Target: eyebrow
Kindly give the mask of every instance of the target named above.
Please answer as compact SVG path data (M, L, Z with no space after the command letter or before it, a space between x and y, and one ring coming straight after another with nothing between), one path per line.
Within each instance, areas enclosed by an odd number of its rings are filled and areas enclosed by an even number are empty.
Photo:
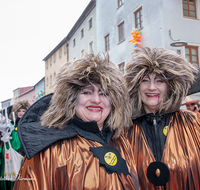
M82 87L81 91L82 90L87 89L91 89L94 93L94 87L95 86L90 85ZM100 87L98 92L103 92L104 93L102 89Z
M82 90L87 89L92 89L90 90L94 91L94 87L91 85L86 86L82 87L81 91Z
M163 79L165 78L161 75L156 74L154 79L160 78ZM147 77L150 79L149 74L148 74L144 76L144 78Z

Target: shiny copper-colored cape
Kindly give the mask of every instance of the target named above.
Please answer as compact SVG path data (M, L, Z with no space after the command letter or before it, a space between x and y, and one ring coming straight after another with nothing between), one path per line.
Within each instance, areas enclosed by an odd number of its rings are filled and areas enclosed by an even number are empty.
M194 112L200 115L200 111L199 113L197 110L194 110Z
M155 161L153 154L147 142L147 140L143 130L141 126L138 122L139 121L135 119L133 127L129 130L128 137L130 139L131 145L133 149L139 181L139 185L141 190L184 190L200 190L200 116L196 113L184 110L180 110L172 114L170 119L166 141L164 148L162 157L161 162L165 163L168 167L170 171L170 180L163 186L156 186L151 183L148 179L146 174L147 172L147 168L151 162Z
M89 149L89 147L97 147L102 146L100 143L90 140L84 138L78 135L77 136L69 139L65 139L52 144L51 146L42 151L36 155L30 160L26 159L22 166L19 174L18 179L15 183L14 190L18 189L19 190L25 189L28 190L75 190L103 190L105 189L114 190L128 189L132 190L139 189L138 179L131 149L130 145L128 141L125 137L121 135L116 141L110 140L109 144L117 148L120 153L122 158L126 160L127 162L128 169L132 176L128 175L126 176L122 173L121 175L115 172L109 175L105 170L105 168L99 165L99 158L93 157L93 153Z

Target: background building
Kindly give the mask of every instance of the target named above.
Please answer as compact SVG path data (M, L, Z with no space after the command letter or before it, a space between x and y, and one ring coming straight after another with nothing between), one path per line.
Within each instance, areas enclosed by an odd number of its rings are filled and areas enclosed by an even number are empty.
M14 99L8 99L6 100L1 102L1 108L3 109L12 105L13 102L11 101Z
M60 66L68 61L68 56L67 49L68 47L66 38L64 38L47 56L42 60L45 61L45 94L49 94L49 93L53 92L53 89L58 70L59 70Z
M125 65L130 58L130 54L134 48L133 44L128 42L132 37L131 32L133 28L138 28L142 33L141 43L145 46L149 46L160 47L173 50L180 54L182 54L193 64L199 67L199 58L200 54L199 50L200 42L199 34L200 28L200 0L180 0L176 1L172 0L167 1L163 0L147 1L149 0L135 0L131 1L125 0L97 0L96 4L97 24L97 51L104 50L108 51L110 56L110 60L117 65L123 70L122 64ZM178 40L180 39L186 41L189 45L180 47L174 47L170 45L174 40Z
M14 100L13 104L18 101L20 96L26 92L34 88L32 87L34 86L30 86L28 87L21 87L14 90L13 89L13 94Z
M45 95L45 77L44 77L34 86L35 88L35 93L34 97L35 101L36 101Z
M19 100L28 100L30 104L33 104L35 101L34 97L35 93L35 90L33 86L32 88L28 90L21 94L20 93Z
M89 54L93 52L96 53L97 46L96 43L97 40L96 35L96 1L92 0L85 9L71 30L67 36L68 37L66 37L69 43L69 61L71 61L77 58L78 58L82 57L85 53L89 53Z

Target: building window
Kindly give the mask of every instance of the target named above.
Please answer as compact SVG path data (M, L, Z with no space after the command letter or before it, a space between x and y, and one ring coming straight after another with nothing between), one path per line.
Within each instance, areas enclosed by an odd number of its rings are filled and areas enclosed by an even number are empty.
M110 45L109 38L109 34L105 36L105 51L111 50L110 49Z
M46 69L48 69L48 61L46 61Z
M59 58L63 57L62 56L62 48L60 48L59 53Z
M125 39L124 36L124 22L123 22L119 24L118 27L119 43L121 42Z
M50 75L50 86L52 83L52 75Z
M89 31L92 27L92 17L89 21Z
M48 86L48 81L49 83L48 78L47 76L46 82L46 86Z
M53 80L54 82L56 78L56 73L54 71Z
M93 53L93 42L92 40L89 44L89 52L92 53Z
M118 8L122 6L123 4L123 0L117 0L118 2Z
M81 40L84 36L84 29L82 29L81 32Z
M196 18L196 0L182 0L183 4L183 15L189 17Z
M124 74L124 70L125 62L123 62L118 65L119 67L120 72L123 74Z
M81 52L81 55L83 58L84 54L84 48Z
M54 64L56 61L56 52L54 55Z
M50 59L50 68L52 65L52 56Z
M67 52L67 43L65 43L64 50L65 55Z
M185 55L187 60L192 64L198 65L199 66L198 50L198 47L196 46L185 46Z
M73 42L73 47L77 46L76 45L76 41L74 37Z
M135 28L142 29L143 27L143 18L142 11L142 7L140 8L136 11L135 11L134 15L135 13Z

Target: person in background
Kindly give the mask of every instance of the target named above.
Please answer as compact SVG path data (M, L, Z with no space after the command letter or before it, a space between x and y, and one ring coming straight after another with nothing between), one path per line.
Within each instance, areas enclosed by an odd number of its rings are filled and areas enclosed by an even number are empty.
M19 174L20 178L30 178L28 181L19 180L15 182L14 190L29 189L42 190L46 189L51 190L64 190L75 189L80 190L85 189L92 190L111 189L115 190L128 189L133 190L138 189L138 179L132 152L130 144L121 132L131 124L130 112L130 108L128 100L128 94L125 79L115 65L110 62L104 54L98 54L97 56L91 55L87 55L77 60L63 65L58 74L56 80L54 93L43 97L34 104L24 116L20 123L19 132L20 139L25 149L26 157Z
M199 102L196 104L198 108L199 113L200 111L200 103Z
M22 155L23 156L25 154L21 143L19 139L17 129L18 123L21 118L26 111L30 106L28 100L24 100L16 102L13 106L10 114L9 117L15 124L14 127L14 129L11 134L11 138L12 138L10 141L12 148ZM0 177L3 179L4 177L4 144L1 140L0 142L0 162L1 166ZM0 180L0 189L3 189L10 190L13 188L14 182L3 180ZM6 145L7 149L9 149L9 146L7 142ZM12 112L14 112L15 118L13 118L13 114ZM0 135L3 136L3 134Z
M198 109L197 102L198 104L199 100L192 100L190 96L187 96L185 100L185 103L181 104L183 105L181 106L186 105L187 110L193 111L194 112L200 114L199 111L199 107Z
M193 112L186 110L179 110L183 100L186 96L191 85L195 79L198 71L195 67L180 55L176 54L174 51L151 47L140 47L134 49L130 62L126 65L125 76L128 86L130 97L130 102L132 109L132 118L133 124L127 132L127 136L131 144L134 154L139 181L140 190L152 190L199 190L200 184L200 116Z

